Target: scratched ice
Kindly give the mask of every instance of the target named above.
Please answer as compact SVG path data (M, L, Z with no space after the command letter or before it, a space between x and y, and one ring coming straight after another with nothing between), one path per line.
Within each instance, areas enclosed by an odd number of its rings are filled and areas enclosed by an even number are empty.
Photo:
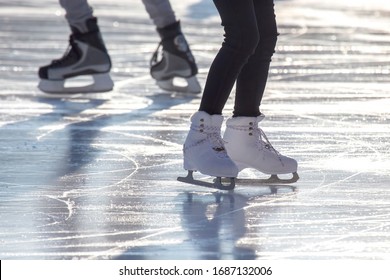
M165 93L158 89L149 75L149 59L159 39L140 1L92 1L114 64L112 75L117 87L111 93L55 97L45 95L36 89L38 67L62 55L66 48L69 31L57 1L35 1L19 0L1 4L0 15L0 221L0 259L7 259L344 259L390 259L390 149L389 142L390 36L389 25L390 5L387 0L353 1L288 0L275 2L280 34L262 110L267 117L263 128L276 148L298 160L301 180L291 187L271 189L263 186L238 185L233 193L218 192L177 182L176 178L183 175L181 148L189 126L188 118L198 108L200 97ZM199 80L204 84L209 66L223 38L217 14L210 0L172 1L200 68ZM248 170L243 176L255 178L263 175ZM228 116L232 110L232 96L224 112Z

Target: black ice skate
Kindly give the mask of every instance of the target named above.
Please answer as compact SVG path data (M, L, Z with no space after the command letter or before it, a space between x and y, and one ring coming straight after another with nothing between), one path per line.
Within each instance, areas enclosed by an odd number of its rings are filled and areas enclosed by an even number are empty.
M188 93L201 93L201 87L196 77L198 71L196 63L188 44L184 36L181 31L180 22L176 22L164 28L158 29L157 30L161 38L161 41L151 59L151 68L150 72L152 77L156 80L157 85L164 90ZM160 49L162 45L162 55Z
M91 18L85 23L88 29L88 33L82 33L76 28L71 26L72 32L69 41L69 46L63 57L57 60L53 60L49 65L44 66L39 69L39 76L41 80L38 86L39 89L47 93L76 93L103 92L112 90L114 84L109 74L111 67L111 61L104 44L98 27L96 18ZM72 85L68 79L70 86L66 82L67 79L78 77L86 77L91 75L94 82L86 84L85 83Z

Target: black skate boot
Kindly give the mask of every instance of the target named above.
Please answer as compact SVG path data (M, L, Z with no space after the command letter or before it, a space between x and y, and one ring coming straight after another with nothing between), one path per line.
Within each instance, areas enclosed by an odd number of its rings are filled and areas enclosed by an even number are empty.
M173 91L193 93L201 93L201 88L196 77L198 70L196 63L188 44L181 30L180 22L178 21L168 26L157 30L161 38L161 41L151 60L151 76L157 81L157 85L164 90ZM159 61L159 50L162 45L162 53L161 58ZM176 78L179 78L178 83L181 79L181 84L174 83Z
M87 19L86 25L88 32L84 33L80 32L76 27L71 26L72 33L69 40L69 46L63 57L57 60L53 60L51 64L41 67L38 74L41 80L38 86L38 88L47 93L77 93L102 92L112 90L113 86L113 82L110 77L109 72L111 68L111 61L103 41L98 27L96 18ZM68 78L91 75L94 83L86 85L79 85L66 87L65 82Z

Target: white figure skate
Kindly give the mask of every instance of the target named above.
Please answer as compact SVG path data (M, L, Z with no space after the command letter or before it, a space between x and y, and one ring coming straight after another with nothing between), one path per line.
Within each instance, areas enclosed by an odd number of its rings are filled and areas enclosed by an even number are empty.
M44 92L49 93L78 93L103 92L112 90L114 85L109 73L111 66L111 61L103 42L98 28L96 18L92 18L86 22L89 32L85 33L78 31L75 27L71 27L72 31L69 41L70 45L63 57L57 60L53 60L49 65L44 66L39 69L39 76L41 79L38 88ZM92 76L93 81L86 79L75 79L80 77L87 78L87 76Z
M188 44L181 30L179 21L164 28L158 29L157 30L162 40L153 55L150 63L151 70L150 72L152 77L156 80L156 84L163 90L197 94L201 92L201 87L196 77L198 71L196 63ZM162 45L162 53L160 50Z
M228 119L226 125L226 129L223 137L228 154L235 163L240 171L246 168L253 168L263 173L272 175L267 179L261 179L255 180L249 179L251 183L264 184L288 184L296 182L299 178L297 171L297 162L293 159L282 155L272 147L265 134L258 125L260 121L264 118L264 114L258 117L237 117ZM289 174L292 173L293 175L291 179L282 179L278 177L278 174ZM246 182L237 178L237 182L247 183Z
M221 125L223 121L223 117L220 115L210 115L204 112L196 112L191 118L191 127L183 147L184 161L184 169L189 171L187 177L178 177L177 180L184 182L224 190L232 190L235 185L234 178L238 175L238 170L235 164L229 157L226 152L223 141L221 138ZM193 179L193 171L198 171L203 174L216 177L213 183ZM222 183L222 177L229 178L230 183L226 185Z

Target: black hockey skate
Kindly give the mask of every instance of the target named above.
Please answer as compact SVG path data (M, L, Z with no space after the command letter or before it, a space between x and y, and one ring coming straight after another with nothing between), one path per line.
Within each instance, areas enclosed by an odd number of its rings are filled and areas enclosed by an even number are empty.
M157 30L161 38L161 41L153 55L150 62L150 69L151 76L155 79L158 86L164 90L188 93L201 93L201 87L196 77L198 71L196 63L188 44L180 28L180 22L176 22L168 26ZM160 50L162 46L162 51Z
M38 74L41 80L38 86L39 89L47 93L76 93L103 92L112 90L113 86L113 82L110 77L109 72L111 68L111 61L100 34L96 18L92 18L86 21L88 32L82 34L76 27L71 27L72 31L69 41L69 46L63 57L57 60L53 60L51 64L41 67ZM65 85L66 80L71 78L83 76L83 77L91 75L93 79L93 84L78 84L69 86Z

